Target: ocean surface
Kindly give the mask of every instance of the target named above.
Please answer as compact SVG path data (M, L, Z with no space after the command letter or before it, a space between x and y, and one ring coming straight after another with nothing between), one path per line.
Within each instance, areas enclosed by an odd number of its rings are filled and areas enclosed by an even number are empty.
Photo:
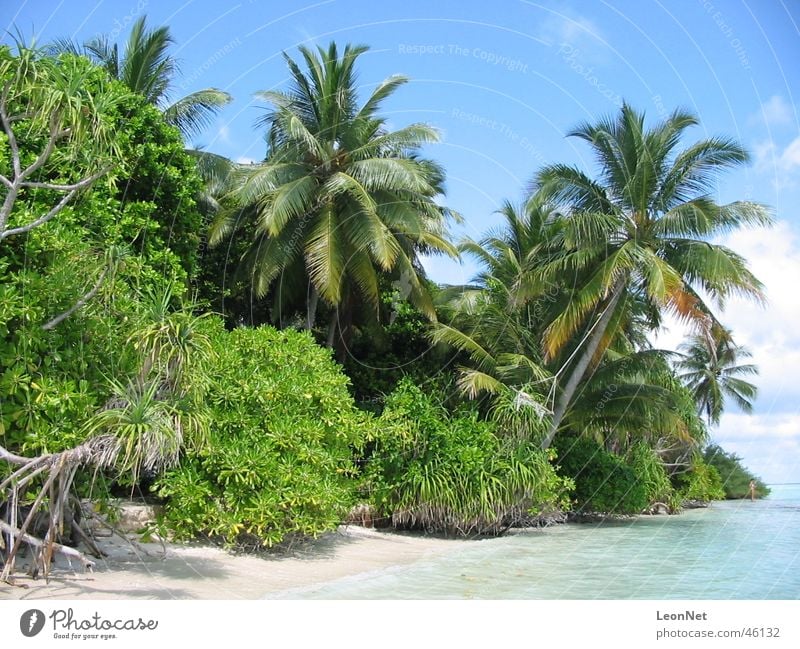
M559 525L511 536L474 541L460 549L406 566L399 566L276 594L280 598L305 599L763 599L800 599L800 485L775 485L769 498L755 502L739 501L714 502L708 509L690 510L678 516L647 516L624 522Z

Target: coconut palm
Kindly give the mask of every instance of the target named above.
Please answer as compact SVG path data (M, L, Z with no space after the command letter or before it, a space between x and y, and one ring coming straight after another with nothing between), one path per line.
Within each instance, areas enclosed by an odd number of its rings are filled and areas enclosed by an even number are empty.
M587 273L586 278L562 313L549 324L542 340L546 360L555 356L572 341L581 342L558 397L545 445L551 442L592 362L600 358L613 338L614 322L632 298L647 304L652 326L658 326L662 313L669 312L705 331L716 322L711 307L720 305L732 294L763 300L762 284L748 271L744 259L731 250L707 239L746 225L765 225L771 221L764 207L743 200L720 206L712 197L718 172L746 163L748 153L732 140L712 137L677 150L684 132L699 121L692 114L679 110L651 128L645 128L643 115L625 103L617 116L581 125L569 135L588 141L596 156L600 173L596 180L576 167L560 164L543 167L533 184L568 215L558 236L564 252L554 261L531 260L518 286L520 300L531 290L535 296L544 281L554 281L565 273ZM712 298L711 306L701 295L701 291Z
M730 398L744 412L752 412L754 400L757 394L757 387L740 377L758 374L757 366L750 364L740 364L741 359L748 358L752 355L746 348L735 344L731 338L729 329L715 329L711 332L692 335L688 341L679 347L679 351L683 354L676 366L681 378L692 392L697 403L699 414L706 417L709 424L718 424L725 405L726 396Z
M176 59L167 52L174 42L167 25L149 31L146 25L146 16L142 15L134 23L122 53L118 44L112 43L104 36L93 39L82 45L63 39L56 41L51 48L54 53L67 52L86 55L107 70L110 76L122 82L134 92L146 98L148 102L160 108L164 114L166 121L179 129L185 138L191 137L207 126L220 109L233 100L227 92L213 88L208 88L191 93L173 102L169 101L170 88L178 71Z
M537 194L520 206L506 202L499 211L504 223L478 241L468 238L459 243L459 251L475 258L482 267L470 286L450 287L442 292L443 302L440 306L442 320L432 328L431 338L434 342L447 344L465 353L470 359L469 366L460 368L459 385L464 394L473 399L485 394L492 398L491 416L506 433L528 438L541 436L543 416L547 411L552 376L542 357L540 341L544 323L551 320L565 294L562 283L544 287L540 299L517 303L514 290L527 259L533 257L545 259L557 254L552 246L560 215Z
M382 81L363 104L359 104L355 74L355 61L368 48L348 45L340 56L334 42L326 49L300 48L307 70L284 54L293 81L289 92L267 91L257 94L273 106L261 122L268 127L268 155L264 163L242 171L240 185L233 196L248 218L237 220L256 234L243 260L258 297L263 297L279 275L303 286L307 297L306 328L314 326L319 298L333 311L328 339L331 344L336 326L343 335L357 303L367 304L377 314L380 273L407 285L408 298L430 318L435 317L432 301L421 279L423 272L418 256L420 252L458 254L446 238L446 221L451 212L434 202L443 187L444 172L432 162L418 156L420 145L438 140L436 132L425 124L414 124L392 131L377 113L384 100L407 81L405 77L394 76ZM233 223L229 221L216 230L214 240L221 238Z

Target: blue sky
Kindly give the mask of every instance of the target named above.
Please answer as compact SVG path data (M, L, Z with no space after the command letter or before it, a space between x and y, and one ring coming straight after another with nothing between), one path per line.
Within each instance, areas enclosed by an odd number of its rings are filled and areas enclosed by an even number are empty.
M771 482L800 481L800 305L796 290L800 279L800 122L797 106L800 96L800 4L790 0L613 0L585 2L532 2L520 0L441 2L364 2L356 0L221 3L205 1L4 1L3 27L44 42L61 36L84 40L103 33L122 41L134 19L145 12L151 25L170 24L182 73L175 86L175 97L210 85L229 91L236 99L196 144L243 162L263 157L263 135L253 127L264 107L252 97L256 91L285 87L287 75L281 52L295 55L300 44L365 43L372 49L360 61L360 80L365 94L384 77L400 72L412 78L384 107L392 127L423 120L439 128L443 140L428 150L448 171L448 203L467 219L457 233L477 237L498 222L494 212L504 199L520 200L537 167L550 162L574 163L591 170L593 164L586 145L563 137L577 123L616 111L623 98L655 120L679 106L695 111L701 122L689 135L696 139L717 134L736 138L753 153L750 166L719 178L719 201L746 199L769 204L777 220L773 229L732 234L723 241L745 256L767 287L770 303L766 309L733 300L722 316L740 342L750 347L761 369L759 398L754 416L729 411L713 438L741 455L752 469ZM468 282L476 267L432 258L426 265L433 280L454 283ZM682 333L674 325L658 339L665 347L677 344Z

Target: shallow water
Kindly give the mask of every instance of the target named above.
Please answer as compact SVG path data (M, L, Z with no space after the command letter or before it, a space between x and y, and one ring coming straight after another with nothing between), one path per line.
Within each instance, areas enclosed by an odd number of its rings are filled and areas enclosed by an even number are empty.
M346 578L308 588L282 592L278 597L320 599L472 599L800 599L800 485L777 485L766 500L716 502L709 509L691 510L679 516L642 517L626 522L559 525L514 536L476 541L452 552L412 564Z

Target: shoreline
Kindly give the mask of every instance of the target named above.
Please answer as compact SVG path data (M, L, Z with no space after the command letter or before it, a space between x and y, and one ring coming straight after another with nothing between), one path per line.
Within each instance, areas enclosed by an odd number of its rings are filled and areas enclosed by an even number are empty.
M405 565L471 545L473 541L374 530L350 525L345 526L292 550L271 554L235 554L210 545L192 544L128 543L118 538L104 539L101 547L110 556L97 560L94 572L73 571L66 562L59 560L50 575L49 583L41 579L34 580L24 574L15 575L15 585L0 584L0 600L55 599L259 599L285 591L299 590L342 578Z
M303 592L329 582L411 565L423 560L462 549L471 548L483 539L448 538L421 533L367 528L351 524L287 550L249 554L232 552L206 543L142 543L133 534L128 541L118 537L98 539L98 544L109 556L97 560L93 573L75 570L60 556L56 560L48 582L41 579L34 580L24 572L24 561L14 578L16 585L0 584L0 600L169 599L257 599L296 595L300 599ZM640 514L620 520L572 520L556 523L551 527L578 526L644 519L667 518L663 515ZM546 529L533 527L509 529L507 536L537 534Z

